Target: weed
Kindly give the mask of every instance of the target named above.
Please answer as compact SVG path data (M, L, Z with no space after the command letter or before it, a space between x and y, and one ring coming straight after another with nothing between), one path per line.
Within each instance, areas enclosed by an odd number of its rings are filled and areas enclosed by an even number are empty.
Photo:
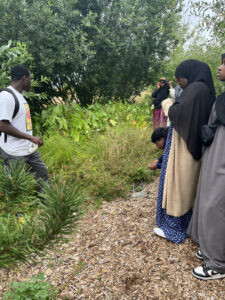
M45 281L45 278L43 273L39 273L37 276L33 277L27 281L25 282L13 282L10 286L10 287L9 291L4 294L3 300L25 300L29 299L36 300L34 299L41 300L51 300L56 299L58 292L54 286L49 284Z

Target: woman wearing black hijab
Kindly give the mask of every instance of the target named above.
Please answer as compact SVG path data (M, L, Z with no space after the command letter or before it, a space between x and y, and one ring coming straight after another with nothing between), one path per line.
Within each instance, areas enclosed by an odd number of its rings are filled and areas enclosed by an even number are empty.
M198 179L200 168L200 161L202 154L201 131L202 126L208 122L209 117L212 106L215 100L215 91L211 72L207 64L196 60L186 60L177 67L175 75L178 83L183 90L181 95L169 109L169 117L172 124L168 134L167 140L160 177L156 221L158 228L153 229L155 233L176 243L181 243L186 239L187 235L186 231L192 214L192 209L196 193Z
M165 77L162 77L157 84L157 89L152 93L152 97L156 99L153 100L154 107L153 114L153 125L154 129L158 128L159 127L167 127L167 118L164 113L162 109L161 104L164 99L168 98L170 88L168 83Z
M193 276L200 279L205 280L225 278L225 194L225 93L222 93L217 99L215 105L213 106L209 122L209 125L213 124L216 120L218 125L212 144L205 148L202 160L202 164L194 210L191 222L187 232L195 242L200 246L200 250L196 254L197 257L204 260L204 264L196 268L192 271ZM218 80L225 82L225 63L223 60L225 57L225 53L222 58L222 64L218 69Z

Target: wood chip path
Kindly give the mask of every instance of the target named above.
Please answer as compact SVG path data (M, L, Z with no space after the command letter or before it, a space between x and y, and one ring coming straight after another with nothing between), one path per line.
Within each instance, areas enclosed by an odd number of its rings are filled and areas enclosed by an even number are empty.
M190 271L201 263L195 256L196 247L189 238L183 245L177 245L156 236L153 232L155 225L155 217L157 190L157 181L145 187L148 191L148 197L143 199L137 198L119 199L110 203L104 203L99 210L90 210L82 219L78 228L74 234L69 237L69 243L55 245L52 249L47 251L44 257L39 258L37 263L27 265L23 264L14 270L0 270L0 299L11 281L24 281L43 271L48 282L57 286L60 293L57 299L107 300L188 299L225 300L225 279L221 280L204 282L193 278Z

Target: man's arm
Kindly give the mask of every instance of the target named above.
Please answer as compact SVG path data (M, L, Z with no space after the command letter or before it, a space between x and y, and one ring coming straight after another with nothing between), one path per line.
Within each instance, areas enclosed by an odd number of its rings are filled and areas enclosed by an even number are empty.
M13 136L17 138L28 140L33 143L37 144L39 147L43 145L43 141L41 138L34 136L32 136L23 132L22 132L11 125L9 121L5 120L1 120L0 123L0 132L3 132L9 135Z

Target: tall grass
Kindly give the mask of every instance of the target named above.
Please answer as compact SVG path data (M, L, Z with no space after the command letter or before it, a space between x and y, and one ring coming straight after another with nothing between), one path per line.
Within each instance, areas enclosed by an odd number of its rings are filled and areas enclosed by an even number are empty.
M149 161L158 156L158 151L154 145L150 142L151 130L150 128L145 129L136 127L124 127L110 127L102 134L97 134L84 143L75 143L68 138L63 136L56 136L55 140L52 139L46 140L45 146L41 150L42 157L49 168L50 173L62 172L67 180L74 180L81 188L86 190L91 198L97 200L111 200L117 197L125 195L131 187L133 182L137 183L145 181L151 181L154 177L154 172L148 170ZM58 147L54 146L56 140Z

